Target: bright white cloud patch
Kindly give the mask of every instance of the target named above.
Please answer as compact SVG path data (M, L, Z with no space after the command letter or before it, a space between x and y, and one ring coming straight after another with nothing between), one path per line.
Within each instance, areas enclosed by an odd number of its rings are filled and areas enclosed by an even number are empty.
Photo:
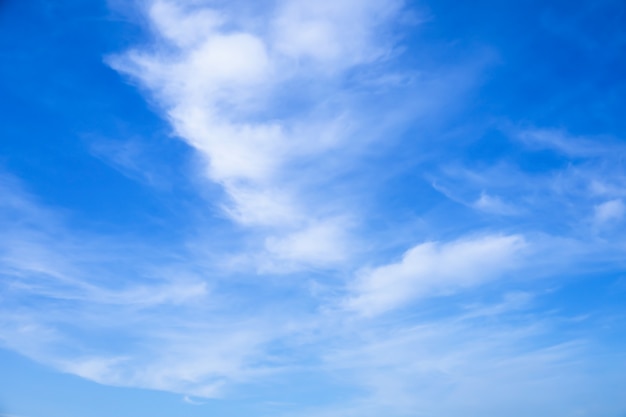
M462 240L443 244L434 242L420 244L407 251L403 256L401 261L361 272L352 290L353 294L346 302L347 307L366 316L373 316L403 306L417 298L435 295L444 295L477 285L496 278L515 268L521 259L521 252L526 244L521 236L487 236L482 238Z

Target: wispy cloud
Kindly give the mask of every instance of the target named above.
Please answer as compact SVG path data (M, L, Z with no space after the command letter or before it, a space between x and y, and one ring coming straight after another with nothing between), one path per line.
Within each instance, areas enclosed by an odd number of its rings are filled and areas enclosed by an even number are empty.
M294 266L298 264L325 266L350 256L352 213L325 203L322 196L303 198L316 184L324 184L334 172L324 169L323 157L349 144L355 132L352 126L360 116L344 104L349 98L339 86L349 70L383 60L394 51L386 26L400 10L401 3L372 0L364 2L317 2L313 5L294 1L281 1L252 17L245 14L238 7L214 9L208 6L191 6L181 2L160 0L147 3L146 11L156 38L153 48L132 50L108 59L112 66L141 83L156 98L177 135L206 158L206 176L223 187L229 198L223 205L224 213L243 226L265 228L265 256Z
M621 158L623 151L620 141L610 138L576 136L569 134L564 130L548 129L508 129L503 129L510 146L520 147L517 154L509 153L490 163L464 163L454 160L439 167L436 173L430 176L432 186L449 200L487 214L512 217L499 221L511 230L548 233L583 241L595 238L598 232L605 233L620 227L621 203L624 197L623 187L626 182L626 175ZM599 227L608 222L612 224L613 228ZM617 238L614 247L618 247Z
M615 157L619 153L623 153L626 149L620 142L612 138L604 137L576 137L561 129L527 129L514 133L515 137L529 147L537 149L550 149L572 157L588 158L605 157Z
M473 203L473 207L486 212L491 213L505 215L512 215L517 213L517 209L508 204L501 199L497 196L492 196L484 192L482 192L479 198Z
M211 316L224 307L225 300L211 295L209 289L210 282L175 259L158 261L160 253L145 246L119 239L111 240L85 232L70 229L63 218L44 208L22 190L17 182L3 177L4 186L3 223L6 232L0 240L2 251L0 270L3 276L0 333L2 344L32 358L71 373L102 383L124 386L138 386L213 397L223 378L241 378L249 372L241 367L251 353L275 333L256 320L244 320L237 326L225 318L212 320L206 326L195 322L198 315ZM121 352L109 349L107 342L97 335L111 333L120 339L130 338ZM38 299L36 306L27 303L31 299ZM211 374L210 381L199 378Z
M14 301L1 309L0 338L3 345L56 368L103 384L149 388L205 398L225 396L237 387L289 380L291 385L309 374L320 387L347 389L351 394L330 408L314 407L313 415L375 415L385 409L398 415L417 409L451 415L464 406L472 407L472 398L497 390L501 401L485 401L484 410L505 410L521 391L539 407L549 407L574 398L565 392L579 392L578 378L589 379L575 370L587 342L575 336L549 337L559 318L531 309L533 297L527 293L508 293L494 301L478 302L469 290L503 278L521 266L525 269L538 252L535 243L517 235L482 235L448 241L419 243L405 252L398 261L361 270L325 293L301 292L295 300L277 296L285 292L284 283L272 290L270 282L252 283L249 291L234 291L198 268L199 260L188 256L184 263L192 264L197 272L179 281L168 272L176 271L179 277L189 274L179 263L149 261L153 268L165 270L163 277L137 274L137 256L149 256L146 249L131 258L136 269L117 268L117 276L104 272L103 258L89 258L68 243L77 238L77 231L70 231L62 218L42 206L13 184L7 197L24 211L14 213L23 231L35 222L42 231L54 227L55 244L36 272L25 262L3 263L3 294ZM460 295L464 300L457 310L433 317L416 318L408 322L391 314L433 299ZM83 233L81 242L97 242L79 246L86 254L111 249ZM42 251L40 241L23 233L16 238ZM565 384L556 399L543 394L559 384ZM123 260L124 256L107 253L107 262ZM271 397L280 400L288 398L288 393L272 392ZM37 309L20 300L38 298ZM428 399L433 397L449 399L438 406ZM354 386L366 393L367 399L354 393ZM23 259L35 259L32 251L23 253ZM64 262L52 269L54 258ZM291 414L306 415L302 407ZM533 257L525 252L534 248ZM519 326L520 321L533 323Z
M108 56L105 62L138 87L171 126L173 134L201 160L194 178L197 194L220 187L193 208L207 217L188 219L179 241L97 231L72 223L72 213L53 208L28 193L24 185L7 175L0 175L0 344L52 367L103 384L178 392L186 403L228 395L242 387L264 387L289 416L470 415L553 415L568 407L562 415L587 415L603 408L583 400L604 398L600 390L584 398L590 381L600 381L602 372L580 367L581 361L604 372L618 355L594 356L593 324L566 325L573 313L541 304L543 285L558 287L572 275L604 270L624 257L617 234L623 229L625 175L619 162L623 148L617 141L598 148L593 139L553 129L502 129L506 142L524 157L547 150L559 160L548 167L512 157L474 163L449 150L445 129L406 129L455 111L486 59L478 56L469 69L446 64L432 71L388 67L403 52L391 23L405 17L406 2L379 0L231 2L152 0L137 2L148 39L140 46ZM144 149L132 142L94 141L91 151L127 176L154 186L161 180L141 157ZM295 387L339 393L325 404L305 406L289 397ZM425 168L395 191L393 181L415 167ZM379 214L373 202L384 194L394 196L380 204L391 211ZM435 213L446 226L434 232L427 213ZM398 215L400 205L411 206L405 219ZM624 373L608 378L620 387Z

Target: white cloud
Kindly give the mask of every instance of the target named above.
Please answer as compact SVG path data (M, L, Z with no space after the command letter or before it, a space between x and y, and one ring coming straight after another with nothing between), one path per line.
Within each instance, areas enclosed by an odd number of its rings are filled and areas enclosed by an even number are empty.
M332 390L345 387L348 395L330 408L316 408L309 416L352 416L404 415L415 410L452 417L464 409L477 415L496 414L517 403L527 414L565 404L583 394L584 381L596 380L580 371L581 344L550 332L558 318L547 324L543 314L528 311L530 294L509 291L497 302L473 302L471 295L462 299L458 313L441 318L394 322L394 318L380 314L420 298L459 292L502 276L529 258L525 257L526 239L516 235L494 235L420 244L407 251L401 261L369 270L353 278L352 296L346 303L351 310L332 308L342 301L339 283L322 295L284 297L285 286L272 290L271 284L246 281L249 291L222 285L201 267L200 259L177 257L177 263L156 262L149 251L134 248L131 260L135 268L119 268L126 259L91 236L69 231L59 219L53 226L46 221L57 217L14 189L6 197L13 209L0 205L5 212L12 212L16 230L31 224L43 231L53 230L55 245L49 245L50 254L40 259L41 267L35 272L25 268L30 253L24 250L12 265L0 287L0 344L42 363L102 384L162 390L200 398L222 397L241 387L277 387L268 396L289 400L290 391L282 392L280 383L312 390ZM276 258L316 265L343 264L332 245L341 243L344 218L302 231L298 228L285 240L267 241ZM57 278L38 280L38 275L54 258L63 259L63 267L55 268ZM41 235L0 236L0 243L13 238L37 248L41 243ZM89 257L69 243L78 238ZM307 415L299 402L292 416ZM151 275L136 263L149 260ZM489 399L479 404L472 402L477 396ZM108 250L104 258L92 254ZM118 239L106 245L123 244ZM564 387L555 398L555 388ZM533 400L523 405L521 398ZM550 334L547 342L540 337Z
M473 203L473 207L482 211L502 215L512 215L517 213L517 209L509 204L505 203L502 199L497 196L492 196L482 191L480 198Z
M55 309L46 310L42 300L35 309L22 307L18 312L0 308L0 339L3 345L57 369L108 385L140 387L192 395L202 398L222 396L236 385L253 383L283 375L300 372L301 364L292 365L292 354L316 362L328 352L327 341L336 339L338 331L361 332L361 325L347 322L345 311L334 310L329 315L305 314L289 304L297 300L258 299L257 292L225 295L213 289L211 280L187 273L181 264L151 263L151 270L161 271L163 277L137 274L140 269L126 270L128 277L113 276L125 268L104 274L107 269L101 258L85 258L67 243L72 235L60 222L55 229L56 241L51 254L42 261L42 268L55 258L63 259L66 266L58 271L59 281L45 280L34 287L10 287L9 282L3 283L14 299L36 296L55 304ZM268 240L268 250L274 250L276 258L318 265L341 263L341 235L345 220L338 220L321 225L315 224L303 232L299 229L284 240ZM522 242L520 238L491 236L483 239L426 245L411 252L435 253L438 261L450 263L460 255L458 267L475 266L467 257L488 255L503 262L506 252ZM46 212L13 190L13 200L30 213ZM30 270L24 270L16 282L25 285L37 280ZM101 252L103 248L83 244L82 249L89 253ZM106 262L123 263L123 257L114 257L109 251ZM447 272L438 274L447 281L446 286L453 287L451 275ZM148 253L135 251L131 260L147 257ZM276 357L270 346L288 350ZM243 305L250 305L254 312L239 311ZM199 268L197 260L188 259L184 262ZM32 258L28 252L23 252L20 259ZM487 270L496 261L485 260ZM44 215L30 223L45 222ZM408 262L415 262L414 255L406 255ZM388 380L395 378L392 372L384 377ZM85 236L84 243L97 241ZM17 238L26 243L27 234ZM36 240L31 243L37 248L40 241ZM270 291L264 283L262 291ZM280 251L294 251L283 255ZM482 279L475 276L470 281Z
M626 207L622 201L618 199L610 200L603 203L599 204L594 207L594 220L595 224L601 226L611 222L618 222L623 218L626 211Z
M576 409L604 410L603 393L589 393L589 382L593 380L603 385L608 378L615 382L624 379L617 373L606 374L610 364L599 361L596 370L582 369L577 358L590 347L584 340L574 340L562 343L539 342L554 328L554 324L544 320L535 320L527 325L510 327L497 321L490 323L454 320L439 320L401 328L383 326L358 334L350 334L352 342L330 353L325 359L338 377L348 380L365 391L366 396L343 402L340 406L316 409L300 415L334 417L344 416L415 415L459 416L510 415L518 417L530 415L575 415ZM606 397L617 394L616 389ZM528 343L535 340L530 349Z
M518 292L493 305L486 304L448 320L389 324L384 314L424 298L456 294L506 276L528 260L526 237L495 234L414 245L400 260L352 274L359 266L353 256L366 236L355 237L360 218L342 201L332 201L323 185L332 182L334 171L325 164L333 156L345 170L354 161L342 158L345 148L358 148L370 129L388 132L384 115L366 121L351 105L364 98L342 90L343 75L395 53L384 27L399 11L401 2L380 0L276 1L256 16L240 16L223 1L224 10L213 9L214 2L148 1L147 16L156 36L152 44L110 59L111 64L150 91L177 135L205 160L203 176L221 186L228 197L216 203L234 223L249 232L246 242L218 242L229 248L256 245L250 257L264 273L337 268L346 281L322 283L323 297L302 290L311 283L294 279L287 285L274 284L282 278L261 279L250 269L231 275L210 263L224 252L207 259L157 241L134 246L117 238L105 241L87 233L72 232L33 202L9 191L0 202L8 232L0 236L2 290L23 303L19 312L0 305L0 338L3 344L39 361L104 384L150 388L203 397L218 397L234 385L251 383L283 373L293 383L302 372L324 374L315 383L324 388L346 369L351 387L366 387L368 397L347 413L332 411L325 415L379 415L391 407L397 415L406 415L408 410L442 411L455 416L478 395L491 399L494 393L521 403L526 392L541 400L556 384L544 383L563 360L578 355L576 343L541 344L532 339L536 327L474 325L466 320L498 317L524 308L530 297ZM484 193L472 203L478 192L463 194L464 205L500 214L511 214L513 205L506 194ZM416 103L421 108L446 101L436 93L470 83L458 75L440 77ZM623 217L622 200L612 200L596 207L596 217L605 221ZM506 188L520 176L463 173L479 184L478 191L494 180ZM531 261L542 268L555 258L571 267L574 250L564 249L571 257L554 257L555 252ZM568 149L558 137L540 137L547 144L578 156L582 148ZM432 399L458 398L456 405L436 405ZM117 163L139 170L122 154ZM410 107L401 117L416 118L416 107ZM171 251L174 261L158 256ZM33 296L41 302L31 309ZM44 300L55 306L47 311ZM369 254L379 259L375 247Z
M489 193L483 190L478 198L464 196L469 192L455 184L447 185L448 179L444 179L443 184L438 180L431 183L432 187L449 199L455 202L474 209L487 213L505 216L519 215L522 211L520 207L504 200L500 196ZM478 173L463 169L461 170L448 168L446 174L460 177L465 181L473 182L481 186L490 185L488 180Z
M583 137L571 135L567 131L558 129L539 128L535 129L527 129L515 133L514 136L528 146L532 148L545 149L552 149L572 157L588 158L607 157L612 157L620 152L624 152L624 147L609 137Z
M158 0L153 2L149 10L149 15L158 33L175 44L180 47L188 47L206 40L206 35L220 26L223 22L223 18L217 11L209 9L197 9L192 12L186 12L179 6L169 1Z
M187 395L183 397L183 401L187 404L194 405L202 405L206 403L192 399L189 395L188 397Z
M581 233L587 233L587 239L595 239L594 232L607 221L618 224L620 216L620 201L624 201L626 176L619 158L623 153L620 147L608 140L595 143L589 138L576 138L559 131L557 139L552 138L553 132L545 140L568 141L557 145L541 143L541 148L548 147L562 152L569 160L556 163L551 167L542 167L531 172L514 163L499 162L487 167L464 167L454 164L444 165L438 175L433 175L433 187L452 201L494 214L515 215L515 221L509 222L509 227L527 234L529 229L581 239ZM575 146L575 150L560 149L568 146Z
M389 17L397 13L401 5L401 1L375 0L362 1L350 0L339 1L325 0L313 2L304 2L296 0L290 0L282 2L273 25L274 40L277 50L288 57L301 60L302 65L313 65L325 72L333 72L354 65L369 62L388 52L387 45L381 44L380 33L384 31L384 26Z
M373 316L405 305L413 300L423 297L451 293L466 288L478 285L499 277L518 266L522 252L526 245L522 236L512 236L488 236L471 239L464 239L446 243L431 242L420 244L407 251L399 262L386 265L362 272L351 289L352 294L346 301L346 307L366 316Z
M349 240L348 230L324 213L324 197L308 198L307 205L298 203L305 190L297 184L315 184L333 173L298 168L299 163L308 165L348 142L351 121L340 107L319 111L329 103L319 103L316 91L307 98L307 83L319 84L314 90L325 91L326 96L345 94L335 87L346 70L383 58L393 47L384 28L400 10L401 2L376 0L303 2L287 0L270 5L253 18L237 14L237 8L216 10L209 5L190 5L174 0L156 0L149 3L147 14L157 37L154 47L131 51L108 59L113 67L140 82L158 101L178 136L199 152L206 161L206 176L223 187L229 198L221 207L232 220L246 226L269 228L265 237L258 240L267 242L266 256L275 256L280 260L324 266L348 256L348 244L332 243L331 239ZM301 105L296 113L285 112L283 102L293 96ZM328 237L329 249L323 249L322 235Z
M337 265L346 260L346 254L350 252L350 248L346 247L348 240L345 235L347 227L346 222L338 220L314 224L308 228L302 229L282 237L269 237L266 241L266 249L278 260L291 260L297 263L302 263L306 265L329 266Z
M104 384L150 388L203 396L219 396L221 387L230 382L247 380L258 370L251 364L262 356L261 345L276 335L280 326L268 327L266 319L248 319L230 311L225 299L213 295L209 290L213 283L190 258L162 259L161 250L131 243L120 238L112 240L68 228L63 219L38 204L14 183L9 183L0 175L0 184L6 197L0 204L0 225L7 233L0 235L0 300L0 344L46 365Z

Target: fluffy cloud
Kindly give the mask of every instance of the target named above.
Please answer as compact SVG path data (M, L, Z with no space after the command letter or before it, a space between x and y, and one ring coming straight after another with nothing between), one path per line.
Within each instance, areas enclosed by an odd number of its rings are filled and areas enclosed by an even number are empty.
M498 277L513 269L518 263L526 242L521 236L512 236L488 236L472 239L464 239L446 243L431 242L420 244L405 252L400 261L361 272L352 289L352 294L346 302L346 307L366 316L373 316L405 305L415 299L428 296L446 294L481 284Z

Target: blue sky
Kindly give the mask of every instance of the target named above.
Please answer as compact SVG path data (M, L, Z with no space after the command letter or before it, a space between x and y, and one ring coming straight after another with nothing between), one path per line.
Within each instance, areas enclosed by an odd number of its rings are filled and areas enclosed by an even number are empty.
M264 0L260 1L180 0L5 0L0 2L0 278L0 417L201 416L343 417L564 416L624 417L626 413L626 227L626 3L615 0L588 2L545 1L407 2L400 0Z

